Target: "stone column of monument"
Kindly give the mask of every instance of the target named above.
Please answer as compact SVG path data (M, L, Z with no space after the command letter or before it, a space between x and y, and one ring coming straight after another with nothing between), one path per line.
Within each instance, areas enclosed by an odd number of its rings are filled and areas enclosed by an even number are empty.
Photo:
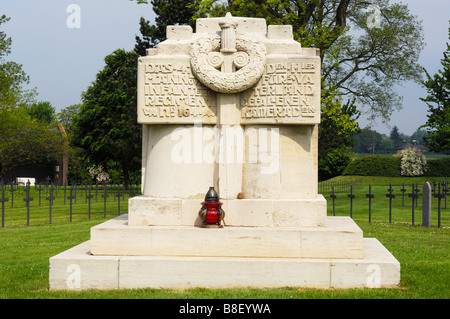
M232 17L229 13L223 18L197 19L196 33L188 26L168 26L167 39L138 60L138 122L143 125L142 152L142 195L129 199L128 213L91 228L90 240L50 258L50 289L180 288L199 287L221 288L244 287L317 287L321 288L396 287L400 279L400 264L375 238L363 238L363 232L349 216L327 216L326 199L318 193L317 160L318 126L320 119L320 59L316 48L303 48L293 39L292 26L267 26L264 19ZM216 189L225 212L224 228L203 228L198 214L210 186Z

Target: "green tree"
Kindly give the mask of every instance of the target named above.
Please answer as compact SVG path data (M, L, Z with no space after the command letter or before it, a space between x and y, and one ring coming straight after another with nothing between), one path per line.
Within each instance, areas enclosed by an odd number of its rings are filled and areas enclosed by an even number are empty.
M26 165L35 164L37 165L51 163L57 163L61 158L65 152L66 142L64 135L59 131L48 125L39 121L33 121L23 108L0 109L0 173L4 174L16 167Z
M156 20L155 18L156 25L151 25L149 20L145 20L142 16L139 21L141 36L136 36L135 52L142 56L146 56L146 49L154 47L166 38L166 27L169 25L178 25L189 24L194 28L194 24L192 18L195 12L195 8L191 5L196 1L192 0L151 0L152 8L156 15ZM149 3L146 1L138 1L138 3Z
M397 126L394 126L390 132L390 139L393 141L395 149L398 149L403 143L402 136L401 138L400 133Z
M63 125L65 129L68 134L72 131L72 127L76 116L78 114L81 107L81 104L75 104L67 107L63 109L58 113L56 115L57 122Z
M377 133L369 128L367 127L362 129L360 133L357 135L358 141L359 151L363 153L375 153L375 149L377 142Z
M4 31L0 31L0 108L2 109L15 107L20 104L24 103L26 104L33 100L36 94L35 89L31 90L26 90L22 87L29 82L29 78L23 70L21 65L12 61L6 61L5 57L11 53L11 45L12 41L10 37L8 37ZM3 15L0 18L0 26L11 19Z
M351 148L354 144L354 140L349 138L361 129L356 121L360 114L355 105L350 101L344 104L340 99L333 99L329 98L322 98L322 108L321 123L319 126L319 143L318 147L319 167L319 179L322 180L328 179L341 174L351 159Z
M427 136L427 131L423 129L418 128L411 136L411 141L414 143L420 144L419 145L424 143L424 140Z
M46 101L45 102L41 102L33 103L29 106L25 106L27 114L31 117L31 119L39 121L46 124L51 124L55 119L55 109L51 104L50 102Z
M450 153L450 46L447 42L447 50L443 53L444 57L441 62L443 68L436 73L433 77L425 70L427 79L423 83L426 88L428 95L426 98L420 98L428 105L428 120L422 127L426 128L427 132L427 136L424 138L426 146L428 147L430 151ZM449 40L450 38L450 27L449 29Z
M82 96L82 104L78 113L75 118L72 129L72 145L84 148L85 160L94 165L103 167L108 173L110 169L119 169L125 182L130 182L130 175L139 171L141 160L141 127L137 122L137 96L136 92L137 70L137 64L138 54L132 51L127 53L124 49L119 49L105 57L105 67L97 74L96 79Z
M380 117L387 122L392 111L401 108L401 97L395 92L395 85L410 80L421 81L421 68L418 63L419 55L424 46L422 24L416 17L410 14L407 6L403 4L391 3L387 0L362 1L356 0L307 0L303 1L261 0L256 1L234 0L227 1L203 0L196 3L196 17L223 16L227 10L237 16L261 17L266 19L268 24L287 24L293 26L294 38L304 46L319 48L322 62L322 71L324 96L331 95L354 98L357 105L366 107L362 110L372 119ZM378 16L380 24L371 21Z

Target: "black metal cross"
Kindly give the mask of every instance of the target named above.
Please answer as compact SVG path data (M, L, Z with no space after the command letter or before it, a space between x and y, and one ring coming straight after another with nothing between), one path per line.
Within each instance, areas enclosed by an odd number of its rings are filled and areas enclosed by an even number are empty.
M26 197L22 200L26 202L27 212L27 226L29 226L29 202L33 200L33 197L30 196L30 183L29 179L26 185Z
M88 186L86 183L84 188L85 190L85 202L86 204L88 197L87 199L88 191Z
M74 188L74 193L72 193L72 192L71 190L71 195L75 196L74 197L74 202L76 205L77 195L77 185L76 183L71 187Z
M389 198L389 223L392 223L392 199L395 198L395 194L392 193L393 189L392 190L392 186L390 183L390 188L388 190L389 193L385 196Z
M11 182L11 186L9 191L11 192L11 208L13 208L14 196L14 191L15 193L16 189L14 189L14 182Z
M444 209L447 209L447 193L449 189L448 190L448 185L447 176L446 179L442 186L442 191L444 195Z
M415 211L415 202L419 195L418 196L418 191L419 190L415 189L415 185L413 182L412 187L412 193L410 193L409 192L408 197L412 198L412 224L414 227Z
M337 194L336 196L335 193L334 186L332 186L332 192L330 196L332 198L333 202L333 216L335 216L335 199L337 198Z
M418 187L418 183L416 183L415 186L414 191L416 192L417 196L415 198L415 206L417 209L418 204L418 200L420 189Z
M72 222L72 200L75 199L76 199L76 191L74 196L73 194L73 190L74 190L72 186L70 189L70 194L71 195L67 196L67 200L68 198L70 202L70 222Z
M442 226L441 225L441 200L444 198L445 194L446 193L441 192L441 182L439 182L438 187L438 192L434 194L433 193L433 197L437 198L438 200L438 227Z
M95 189L95 202L97 202L98 192L98 183L96 180Z
M5 191L3 185L2 188L2 198L1 196L0 201L2 204L2 228L4 228L5 209L5 202L6 202L10 199L6 198L5 197Z
M40 186L38 187L35 186L35 190L38 191L39 195L39 206L41 206L41 191L43 190L41 184L37 184Z
M88 191L86 195L86 199L88 202L88 219L90 219L91 203L91 199L95 196L91 195L91 193L92 185L89 185Z
M136 194L134 190L134 186L132 185L130 185L129 197L134 197Z
M369 194L366 194L366 198L369 198L369 224L371 221L371 200L375 197L374 194L371 193L371 185L369 185Z
M45 197L47 198L45 199L49 201L49 222L51 225L52 219L52 208L53 202L55 198L55 196L53 194L54 188L53 184L50 185L49 196Z
M404 202L405 194L406 190L404 184L402 184L402 188L400 190L402 193L402 207L404 207Z
M66 192L68 188L67 187L67 180L64 184L64 187L62 189L64 192L64 206L66 203Z
M355 195L353 193L353 187L351 184L350 189L350 194L347 195L350 200L350 216L352 219L353 207L353 200L355 197Z
M118 201L118 216L120 216L120 199L122 195L121 193L120 184L118 184L117 187L117 193L113 195L116 197L117 197Z
M107 193L107 186L105 181L103 184L103 192L104 192L101 196L103 197L104 201L104 216L106 219L106 202L107 198L109 195Z

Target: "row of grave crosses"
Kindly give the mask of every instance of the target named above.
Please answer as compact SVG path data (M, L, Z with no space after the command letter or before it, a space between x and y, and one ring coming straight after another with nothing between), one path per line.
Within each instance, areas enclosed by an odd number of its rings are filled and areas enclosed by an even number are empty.
M448 191L448 184L439 182L437 185L433 182L432 196L438 199L438 227L441 227L441 210L442 206L441 201L445 198L445 210L447 206L446 196ZM72 210L73 200L76 204L77 194L77 186L75 185L69 188L66 183L61 189L64 191L64 205L67 198L70 202L70 221L72 221ZM406 194L412 201L412 225L415 225L415 210L420 191L417 185L413 183L411 189L411 193ZM48 195L45 199L49 201L49 221L51 224L52 212L52 207L54 203L56 190L52 184L46 186L46 192ZM30 183L28 180L25 190L25 196L23 199L27 209L27 225L29 225L30 207L30 202L34 200L30 193ZM389 198L389 223L392 223L392 201L396 196L393 192L392 184L391 183L385 197ZM4 228L5 203L10 200L5 195L5 187L1 185L1 193L0 202L2 206L2 228ZM92 193L92 185L85 185L85 201L88 202L88 215L90 219L91 200L94 196ZM376 197L372 192L371 185L369 185L369 193L364 195L369 199L369 223L371 222L372 200ZM356 196L353 192L353 188L351 185L350 192L347 196L350 200L350 217L353 217L353 201ZM103 193L101 196L104 202L104 217L106 217L106 200L109 196L107 193L107 185L103 182ZM118 186L116 191L113 196L118 199L118 215L120 215L120 199L124 194ZM337 197L333 186L330 196L333 206L333 216L335 216L335 201ZM13 207L14 192L16 191L12 182L8 190L11 194L11 207ZM402 205L405 206L405 197L406 189L404 183L400 190L402 194ZM41 205L41 194L42 188L40 184L36 189L39 193L39 205ZM97 201L98 187L96 183L95 191L95 200ZM130 190L130 198L136 195L132 187ZM68 189L70 191L69 195L65 196Z
M441 225L441 200L445 198L445 208L447 208L446 195L449 190L447 187L448 184L439 182L437 185L437 193L436 191L436 187L433 187L432 192L432 196L438 199L438 227L442 226ZM411 193L406 194L412 201L412 225L415 226L415 207L416 209L420 190L418 188L417 183L413 183L411 189ZM390 183L388 191L385 196L389 199L389 223L392 223L392 201L396 196L393 192L392 184ZM369 185L369 193L365 195L369 202L369 223L371 222L372 208L372 199L376 198L372 192L371 185ZM350 192L347 196L350 200L350 217L353 218L353 201L356 196L353 192L353 186L350 187ZM330 197L332 199L333 211L333 216L335 216L335 201L337 198L333 185ZM403 186L400 190L402 193L402 202L403 208L405 205L405 201L404 203L406 189L404 183Z
M68 187L67 183L61 188L64 192L64 204L66 204L66 199L70 200L70 221L72 221L73 200L76 204L77 194L77 186ZM56 198L57 187L56 189L53 184L46 184L46 193L49 195L44 198L49 202L49 223L52 224L52 207ZM29 226L30 212L30 202L34 200L34 197L30 196L30 181L27 181L25 189L25 196L23 200L25 203L27 211L27 226ZM5 205L9 200L9 198L5 196L5 188L2 182L1 185L1 193L0 202L2 206L2 228L4 228L5 214ZM85 185L85 200L88 204L88 216L90 220L91 201L94 197L92 193L92 185ZM107 192L107 184L103 182L103 194L101 194L104 204L104 216L106 219L106 201L109 196ZM118 185L114 193L114 197L117 198L118 204L118 215L120 215L120 200L124 195L119 186ZM11 194L11 209L14 205L14 192L17 190L13 182L8 190ZM43 189L41 185L35 187L35 190L39 192L39 207L41 204L41 192ZM134 188L131 186L129 196L133 198L136 194ZM98 188L98 184L96 184L95 190L95 199L97 202ZM67 189L71 195L66 196Z

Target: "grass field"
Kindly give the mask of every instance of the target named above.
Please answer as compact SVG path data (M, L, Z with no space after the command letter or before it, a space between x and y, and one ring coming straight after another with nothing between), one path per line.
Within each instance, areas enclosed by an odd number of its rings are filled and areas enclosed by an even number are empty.
M354 190L355 196L353 210L353 218L363 231L365 237L376 237L401 263L401 283L399 288L391 289L307 289L295 287L287 287L275 289L205 289L201 288L185 290L153 289L118 290L106 291L97 290L81 291L48 291L49 258L63 251L89 239L91 227L104 221L102 201L92 202L90 220L87 213L87 203L80 199L74 207L72 222L68 222L68 203L64 205L61 197L57 198L52 211L52 224L49 223L48 201L42 200L41 207L37 204L36 192L30 208L30 226L26 226L26 208L21 198L17 196L17 207L10 209L9 202L5 203L5 228L0 229L0 299L17 298L103 298L134 298L176 299L181 298L210 299L249 299L346 298L379 298L408 299L412 298L445 299L450 298L450 209L442 209L442 227L437 228L436 213L434 208L431 228L421 227L421 204L420 199L416 211L416 226L411 226L411 204L409 200L402 206L401 197L395 197L393 208L392 223L389 223L389 210L386 184L395 186L417 182L420 186L425 179L364 177L358 189ZM349 200L343 192L336 200L336 215L349 216ZM365 197L370 183L375 197L372 208L372 221L368 223L368 201ZM117 216L117 203L110 198L108 202L106 221ZM328 215L333 215L329 194L324 194L328 202ZM126 200L121 203L121 211L126 213L127 205ZM356 179L354 177L338 177L335 181Z

